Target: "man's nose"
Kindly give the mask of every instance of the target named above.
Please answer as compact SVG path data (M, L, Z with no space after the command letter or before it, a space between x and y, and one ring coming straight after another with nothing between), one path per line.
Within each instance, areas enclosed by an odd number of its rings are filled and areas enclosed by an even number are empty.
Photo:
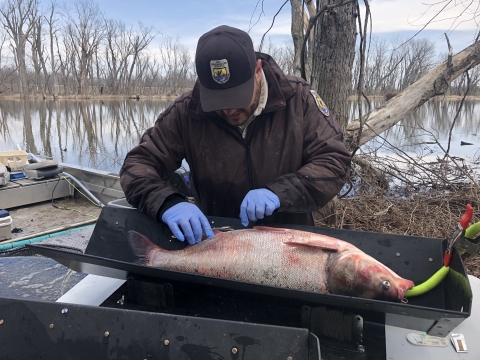
M237 110L238 109L227 109L223 110L224 114L228 116L230 116L234 114Z

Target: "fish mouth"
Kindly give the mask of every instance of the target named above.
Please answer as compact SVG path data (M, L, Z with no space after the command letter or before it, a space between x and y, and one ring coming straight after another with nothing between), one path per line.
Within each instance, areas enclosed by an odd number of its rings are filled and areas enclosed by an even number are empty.
M404 280L400 286L398 288L397 300L402 301L403 301L405 297L404 296L405 292L413 287L414 287L414 285L413 281L408 280Z

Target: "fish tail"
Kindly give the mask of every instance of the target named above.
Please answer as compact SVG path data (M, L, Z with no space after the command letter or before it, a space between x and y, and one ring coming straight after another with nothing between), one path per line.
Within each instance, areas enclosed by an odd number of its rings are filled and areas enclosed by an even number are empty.
M128 242L132 250L137 257L136 263L143 265L148 265L151 259L151 256L155 250L161 249L153 243L144 235L133 230L129 230L128 233Z

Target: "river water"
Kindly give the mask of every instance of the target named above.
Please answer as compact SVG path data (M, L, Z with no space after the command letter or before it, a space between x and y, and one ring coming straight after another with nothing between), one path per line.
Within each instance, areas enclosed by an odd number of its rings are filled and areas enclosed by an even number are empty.
M0 100L0 150L18 149L17 144L22 150L51 157L59 161L118 173L128 151L137 144L143 132L154 124L156 118L168 105L170 101L150 100L137 101L133 100L47 101L36 101ZM460 101L446 100L434 100L427 103L394 127L381 135L385 138L369 142L363 149L389 153L390 143L411 154L422 155L443 155L441 148L435 144L432 133L443 147L447 147L449 131ZM480 155L480 100L470 100L465 103L453 129L450 154L475 160ZM358 117L356 102L352 101L350 105L351 119ZM373 106L378 108L383 102L373 102ZM474 144L461 147L461 141Z

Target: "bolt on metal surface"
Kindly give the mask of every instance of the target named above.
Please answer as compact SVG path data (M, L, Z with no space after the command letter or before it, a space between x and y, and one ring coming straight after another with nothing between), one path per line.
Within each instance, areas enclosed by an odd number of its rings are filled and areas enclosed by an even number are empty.
M65 308L61 310L61 313L64 314L68 313L68 309L66 308Z
M398 257L401 255L398 251L396 254L397 258Z
M167 339L165 339L163 343L164 343L165 346L168 346L169 344L169 340Z
M287 356L287 360L293 360L293 357L289 356L288 358Z
M54 327L54 324L50 324L49 327L51 329L55 328Z
M104 333L104 337L108 337L110 335L108 331L105 331Z
M0 325L3 325L4 324L4 320L2 319L0 319Z
M232 351L232 354L236 354L238 351L239 350L235 347L233 347L231 351Z
M358 345L358 350L360 353L364 353L365 351L365 349L363 345Z

